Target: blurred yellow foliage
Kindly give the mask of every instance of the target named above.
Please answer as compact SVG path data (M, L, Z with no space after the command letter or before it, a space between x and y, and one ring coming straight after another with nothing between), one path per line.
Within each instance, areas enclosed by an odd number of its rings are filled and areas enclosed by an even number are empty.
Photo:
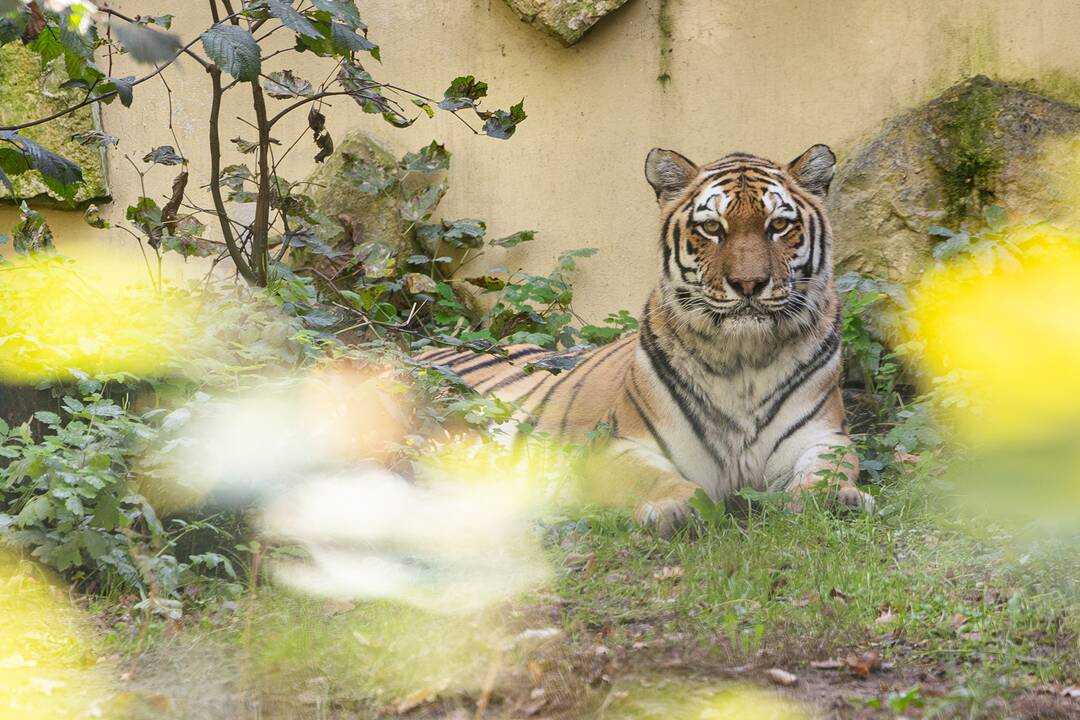
M983 253L962 257L928 271L914 290L911 317L915 322L913 340L921 346L921 357L929 374L958 394L957 428L965 440L982 444L1029 441L1059 434L1063 428L1080 423L1080 234L1041 224L1009 233L1004 243Z
M99 254L85 257L76 262L56 255L39 255L0 264L0 381L30 383L53 377L73 369L92 375L122 372L151 375L173 356L175 346L192 334L195 308L188 295L166 285L160 288L151 283L144 266Z
M98 665L77 611L68 601L66 593L46 580L37 565L0 553L0 705L0 720L45 720L102 716L102 703L108 699L111 691L106 675Z

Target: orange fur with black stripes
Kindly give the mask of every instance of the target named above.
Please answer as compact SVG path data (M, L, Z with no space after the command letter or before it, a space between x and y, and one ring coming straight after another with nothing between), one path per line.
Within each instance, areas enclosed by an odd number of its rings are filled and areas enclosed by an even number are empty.
M867 507L872 500L854 487L858 464L846 431L838 380L840 357L839 303L832 281L830 229L823 205L836 161L829 148L818 144L785 166L739 152L700 167L673 151L653 149L646 160L646 174L661 207L661 275L643 310L640 332L589 352L573 369L558 375L522 370L551 352L527 344L510 347L505 359L454 350L432 350L419 358L455 370L472 388L519 403L541 432L578 440L600 423L609 425L612 437L591 459L589 481L616 488L634 504L637 519L668 534L686 520L691 496L701 487L717 501L744 487L797 492L824 485L840 502Z

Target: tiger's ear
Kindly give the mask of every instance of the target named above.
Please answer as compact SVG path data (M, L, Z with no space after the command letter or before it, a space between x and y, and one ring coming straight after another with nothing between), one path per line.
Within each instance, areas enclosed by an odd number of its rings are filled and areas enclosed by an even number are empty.
M810 148L790 163L787 167L787 172L805 189L821 197L826 196L835 172L836 157L829 147L823 144L816 144Z
M697 174L698 170L697 166L687 158L674 151L658 148L654 148L648 154L645 164L645 174L648 181L655 191L659 202L667 202L680 194Z

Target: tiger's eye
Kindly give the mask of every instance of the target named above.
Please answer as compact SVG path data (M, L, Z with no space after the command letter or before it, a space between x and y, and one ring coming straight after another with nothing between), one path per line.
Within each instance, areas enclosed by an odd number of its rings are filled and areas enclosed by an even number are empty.
M710 220L701 224L701 229L706 233L710 235L717 235L722 229L722 224L716 220Z
M790 223L789 219L781 217L773 219L770 223L770 229L774 232L781 232L789 227Z

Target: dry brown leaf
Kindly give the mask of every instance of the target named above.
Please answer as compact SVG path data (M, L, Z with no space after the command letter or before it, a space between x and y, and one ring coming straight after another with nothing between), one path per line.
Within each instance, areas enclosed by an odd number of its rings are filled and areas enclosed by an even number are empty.
M892 607L887 606L882 609L878 617L875 621L876 624L883 625L894 623L898 618L898 616Z
M771 668L765 672L769 680L775 684L785 687L789 687L798 683L798 677L792 673L780 668Z
M968 621L968 617L960 613L955 613L951 619L950 624L951 627L954 632L960 630Z
M845 663L850 670L855 674L865 677L880 668L881 664L880 653L875 650L871 650L858 655L853 654L845 657Z
M684 573L682 566L664 566L658 571L654 573L654 578L658 580L677 579L682 577Z

